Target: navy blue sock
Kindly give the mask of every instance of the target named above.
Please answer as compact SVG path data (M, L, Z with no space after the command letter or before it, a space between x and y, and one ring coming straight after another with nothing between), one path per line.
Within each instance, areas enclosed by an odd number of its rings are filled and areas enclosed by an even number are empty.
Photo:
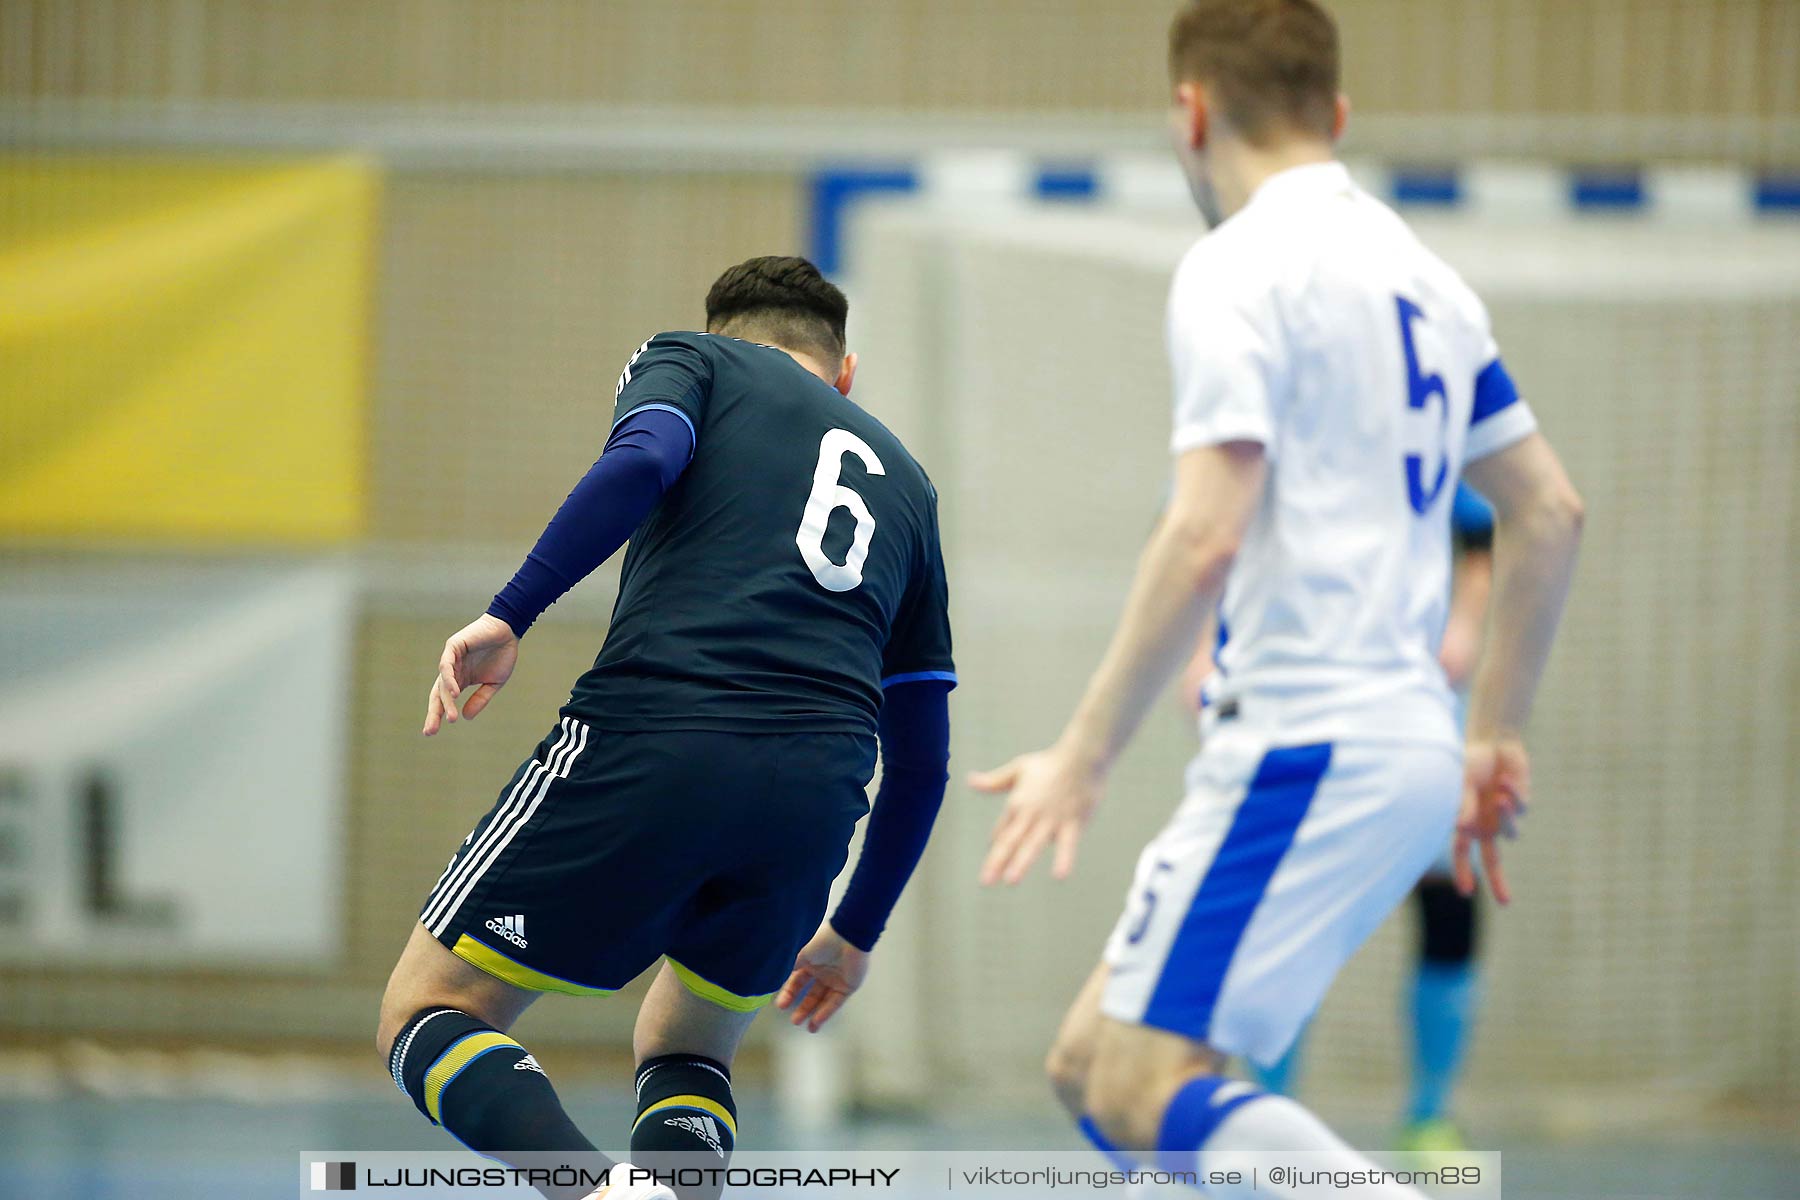
M1419 962L1408 997L1412 1039L1411 1082L1407 1112L1408 1122L1417 1123L1446 1117L1472 1031L1479 993L1476 965L1479 940L1479 913L1474 898L1462 896L1450 881L1429 876L1414 890L1420 918Z
M545 1073L519 1043L475 1018L452 1008L426 1008L410 1020L395 1041L388 1065L395 1082L433 1124L441 1125L471 1150L516 1165L539 1165L537 1154L581 1154L581 1164L595 1173L610 1166L567 1116ZM556 1200L587 1195L593 1184L569 1189L540 1189Z
M727 1066L715 1060L700 1055L670 1054L647 1059L639 1068L636 1077L638 1113L629 1142L634 1166L661 1171L688 1166L724 1167L729 1163L737 1134L737 1114ZM718 1200L723 1183L706 1180L691 1184L676 1176L679 1200Z

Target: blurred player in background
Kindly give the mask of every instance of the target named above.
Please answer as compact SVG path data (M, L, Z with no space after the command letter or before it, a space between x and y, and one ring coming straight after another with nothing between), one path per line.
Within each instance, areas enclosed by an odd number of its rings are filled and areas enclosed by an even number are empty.
M738 1134L729 1070L743 1033L773 993L815 1032L862 982L871 949L924 847L948 778L948 692L955 682L934 487L900 441L848 398L857 360L845 351L846 299L801 258L757 258L726 271L706 298L707 333L659 333L637 350L619 379L613 428L602 453L487 612L446 642L423 730L478 715L512 674L521 638L540 613L630 539L612 622L594 667L578 680L558 722L462 846L433 890L382 999L378 1044L395 1081L427 1117L479 1153L592 1152L535 1060L505 1032L540 993L605 994L665 959L640 1011L634 1038L638 1111L629 1144L640 1168L692 1154L723 1167ZM875 767L878 733L885 774L857 871L831 921L820 923ZM640 1173L613 1169L608 1200L671 1196ZM682 1197L719 1195L717 1184Z
M985 882L1017 883L1047 848L1065 878L1111 768L1150 707L1187 661L1208 615L1218 611L1223 643L1184 803L1141 857L1126 911L1058 1036L1049 1065L1058 1093L1104 1150L1155 1155L1177 1169L1225 1170L1255 1151L1309 1151L1322 1169L1372 1166L1297 1103L1224 1076L1230 1055L1270 1065L1286 1051L1345 960L1417 882L1455 829L1458 884L1471 891L1474 843L1496 898L1508 898L1496 843L1523 811L1530 781L1522 732L1568 591L1581 524L1581 503L1502 365L1480 300L1391 210L1355 186L1333 151L1346 119L1334 22L1313 0L1195 0L1174 21L1170 48L1177 153L1212 230L1187 254L1173 281L1167 324L1175 395L1173 499L1143 553L1119 627L1073 716L1055 744L974 778L980 789L1010 793L981 872ZM1450 588L1449 504L1463 472L1496 507L1495 621L1475 686L1465 754L1459 745L1452 696L1437 658ZM1372 1184L1356 1196L1418 1197L1412 1188ZM1246 1187L1210 1188L1215 1196L1282 1194Z
M1418 924L1417 956L1405 1002L1410 1044L1410 1083L1398 1148L1406 1151L1453 1153L1466 1148L1466 1140L1451 1116L1451 1102L1472 1035L1478 998L1477 952L1479 941L1478 896L1464 894L1454 885L1448 843L1443 854L1412 891ZM1465 716L1467 690L1480 657L1492 571L1493 512L1490 506L1466 484L1459 483L1451 510L1452 538L1456 554L1450 608L1438 659L1457 698L1460 724ZM1252 1068L1257 1084L1271 1093L1295 1094L1305 1032L1273 1066ZM1182 696L1198 711L1203 682L1215 669L1213 640L1206 638L1183 680Z

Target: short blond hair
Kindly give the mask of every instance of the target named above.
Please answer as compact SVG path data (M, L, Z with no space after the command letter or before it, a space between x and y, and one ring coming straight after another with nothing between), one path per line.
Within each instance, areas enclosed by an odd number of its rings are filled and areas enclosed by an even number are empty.
M1339 44L1335 21L1316 0L1191 0L1175 19L1170 29L1169 54L1172 83L1201 82L1214 89L1226 116L1253 142L1265 142L1283 129L1328 138L1335 132L1340 73Z

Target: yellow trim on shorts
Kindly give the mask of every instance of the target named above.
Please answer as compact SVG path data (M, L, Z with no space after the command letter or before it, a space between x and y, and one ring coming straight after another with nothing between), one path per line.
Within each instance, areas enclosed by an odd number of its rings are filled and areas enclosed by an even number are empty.
M741 1013L755 1012L770 1002L775 993L749 997L738 995L707 980L672 958L666 960L682 984L693 994L730 1011Z
M487 973L505 982L526 990L584 996L609 995L614 989L589 987L537 971L504 955L465 933L461 935L452 950L454 954Z
M427 1110L432 1122L441 1124L441 1100L443 1091L461 1070L482 1054L490 1050L508 1046L522 1050L518 1043L498 1032L490 1031L470 1035L455 1044L427 1071L424 1087Z
M648 1116L663 1110L676 1107L696 1109L710 1114L724 1125L735 1140L738 1133L734 1118L724 1106L709 1098L692 1094L675 1096L656 1102L639 1114L633 1126L633 1132Z

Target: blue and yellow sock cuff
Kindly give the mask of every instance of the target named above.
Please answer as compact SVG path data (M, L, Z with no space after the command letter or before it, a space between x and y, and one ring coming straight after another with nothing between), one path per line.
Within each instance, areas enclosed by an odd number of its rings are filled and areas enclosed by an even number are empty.
M509 1048L517 1050L522 1058L527 1053L520 1044L503 1034L491 1030L467 1035L450 1046L426 1072L423 1088L423 1098L427 1116L435 1123L442 1124L442 1101L444 1092L459 1075L481 1057L494 1051Z
M694 1094L680 1094L653 1102L640 1112L633 1124L633 1131L652 1115L672 1109L686 1109L705 1113L716 1119L730 1134L734 1142L738 1132L734 1115L723 1105L714 1099Z

